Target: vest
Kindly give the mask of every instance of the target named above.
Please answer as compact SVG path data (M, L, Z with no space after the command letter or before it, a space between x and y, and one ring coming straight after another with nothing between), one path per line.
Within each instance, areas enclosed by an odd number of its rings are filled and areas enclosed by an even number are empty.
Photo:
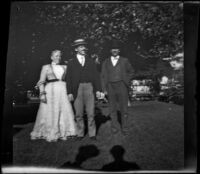
M108 81L109 82L115 82L122 81L123 80L121 76L121 69L120 62L117 63L115 67L114 65L113 67L112 62L110 62L109 65Z
M81 65L80 69L81 67L80 76L80 83L86 83L91 82L91 79L88 77L90 72L88 68L87 68L85 64L83 67Z

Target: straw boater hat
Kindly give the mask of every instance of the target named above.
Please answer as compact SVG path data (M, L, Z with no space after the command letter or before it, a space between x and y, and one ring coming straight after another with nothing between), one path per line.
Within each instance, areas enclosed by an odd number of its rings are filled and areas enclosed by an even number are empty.
M78 39L76 40L72 43L73 48L74 47L81 45L87 45L87 42L83 39Z

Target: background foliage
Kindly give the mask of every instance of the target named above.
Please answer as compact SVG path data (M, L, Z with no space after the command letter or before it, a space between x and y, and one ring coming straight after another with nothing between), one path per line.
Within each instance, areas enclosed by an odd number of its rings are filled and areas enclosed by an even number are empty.
M170 77L173 71L168 62L161 61L165 57L170 57L178 53L183 52L183 13L182 4L178 3L52 3L40 3L36 2L30 3L18 3L16 2L12 4L10 20L10 33L8 58L10 59L12 70L8 71L8 75L12 82L14 77L15 84L20 84L25 88L32 88L38 79L41 67L45 63L50 62L49 55L53 49L61 49L63 52L63 60L71 59L73 50L71 47L72 40L82 37L88 40L90 50L90 54L97 54L102 61L109 56L109 47L110 43L113 38L119 39L122 43L122 55L128 57L132 64L135 70L135 78L150 78L156 75L166 75Z

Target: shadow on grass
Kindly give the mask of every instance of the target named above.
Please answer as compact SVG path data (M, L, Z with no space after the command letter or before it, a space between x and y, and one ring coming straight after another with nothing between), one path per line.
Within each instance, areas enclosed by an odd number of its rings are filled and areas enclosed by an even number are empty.
M65 163L61 166L59 167L63 168L78 169L84 169L81 166L81 164L85 161L90 158L95 157L99 155L99 151L97 147L94 145L87 145L85 146L81 146L79 149L79 151L75 159L75 162L72 163L69 161Z
M97 107L95 109L95 118L96 128L96 132L98 135L98 131L100 127L104 122L105 124L108 120L112 119L108 116L103 115L101 109Z
M111 148L110 152L114 158L114 161L108 164L105 164L102 168L101 170L104 171L122 171L135 170L139 170L140 168L136 163L124 161L123 157L125 153L125 151L123 147L119 145L116 145Z

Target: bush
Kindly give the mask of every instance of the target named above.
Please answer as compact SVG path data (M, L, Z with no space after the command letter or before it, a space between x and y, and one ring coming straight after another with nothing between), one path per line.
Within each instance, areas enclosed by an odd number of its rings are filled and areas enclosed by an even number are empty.
M160 93L159 98L160 101L168 102L172 102L176 104L183 105L184 103L184 89L183 85L181 85L177 86L179 85L175 86L177 85L173 86L168 89L162 91L162 93Z

